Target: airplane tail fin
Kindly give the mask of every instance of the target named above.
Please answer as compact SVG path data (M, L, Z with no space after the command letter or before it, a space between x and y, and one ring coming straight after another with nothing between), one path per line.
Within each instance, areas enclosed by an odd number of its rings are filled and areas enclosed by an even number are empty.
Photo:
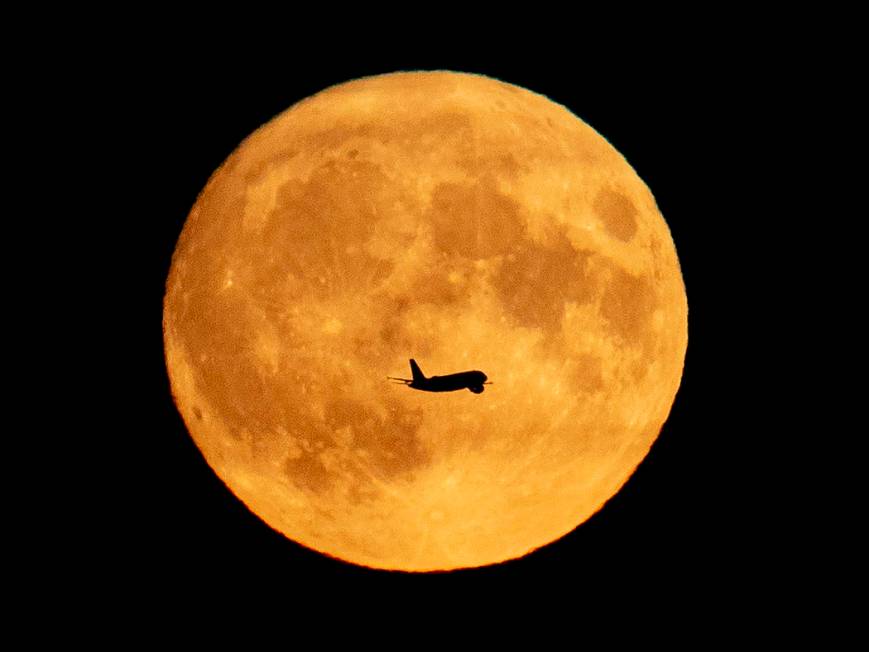
M425 377L420 368L414 359L410 359L410 365L412 373L412 377L414 382L425 380Z

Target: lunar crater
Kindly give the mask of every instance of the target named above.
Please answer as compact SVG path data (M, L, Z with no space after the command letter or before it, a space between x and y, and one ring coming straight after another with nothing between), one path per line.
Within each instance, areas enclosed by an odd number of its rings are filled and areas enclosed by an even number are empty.
M630 241L636 233L638 228L637 222L638 212L631 200L624 194L608 188L603 188L597 193L593 205L594 210L604 224L607 231L614 237L624 242Z
M443 183L435 187L431 200L431 207L424 221L433 225L435 246L438 250L451 256L460 256L470 259L486 258L506 252L513 242L522 235L521 208L517 203L497 190L493 183L485 182L474 184Z
M587 271L587 259L594 254L586 251L577 251L561 231L545 244L524 238L514 241L509 253L504 259L497 274L493 280L493 285L504 307L504 312L521 326L539 327L550 335L560 328L565 304L570 301L584 303L592 299L595 286L590 281Z

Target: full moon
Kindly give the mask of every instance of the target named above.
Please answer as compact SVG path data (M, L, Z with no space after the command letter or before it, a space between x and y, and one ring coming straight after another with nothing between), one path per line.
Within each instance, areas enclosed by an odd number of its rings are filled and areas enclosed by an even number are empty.
M289 108L247 138L211 177L187 218L173 256L164 299L163 326L167 367L177 408L203 457L232 492L269 526L299 544L348 562L381 569L428 571L481 566L518 558L575 530L619 490L646 455L668 416L681 379L687 343L687 301L674 243L651 192L622 156L599 134L564 107L534 92L483 76L446 72L413 72L363 78L330 88ZM410 377L410 357L430 376L479 369L493 382L482 392L428 393L388 382L387 376Z

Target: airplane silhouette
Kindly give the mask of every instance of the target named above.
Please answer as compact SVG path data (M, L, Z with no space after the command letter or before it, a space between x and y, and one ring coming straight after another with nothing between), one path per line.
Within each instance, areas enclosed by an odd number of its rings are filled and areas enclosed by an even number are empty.
M427 379L414 359L409 359L413 379L396 378L387 376L388 380L397 381L406 385L411 388L423 391L438 392L456 391L466 388L477 395L483 392L485 384L491 384L491 381L487 381L487 375L481 371L476 370L457 373L444 376L433 376Z

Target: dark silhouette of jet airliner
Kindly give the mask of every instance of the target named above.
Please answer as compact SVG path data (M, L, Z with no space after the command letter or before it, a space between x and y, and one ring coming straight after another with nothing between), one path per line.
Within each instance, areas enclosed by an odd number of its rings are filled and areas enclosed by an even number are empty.
M491 384L491 381L487 381L487 375L481 371L476 370L457 373L444 376L433 376L427 379L414 359L409 360L412 373L412 379L407 379L391 377L386 378L404 384L411 388L424 391L437 392L455 391L468 388L472 393L479 394L483 392L485 384Z

